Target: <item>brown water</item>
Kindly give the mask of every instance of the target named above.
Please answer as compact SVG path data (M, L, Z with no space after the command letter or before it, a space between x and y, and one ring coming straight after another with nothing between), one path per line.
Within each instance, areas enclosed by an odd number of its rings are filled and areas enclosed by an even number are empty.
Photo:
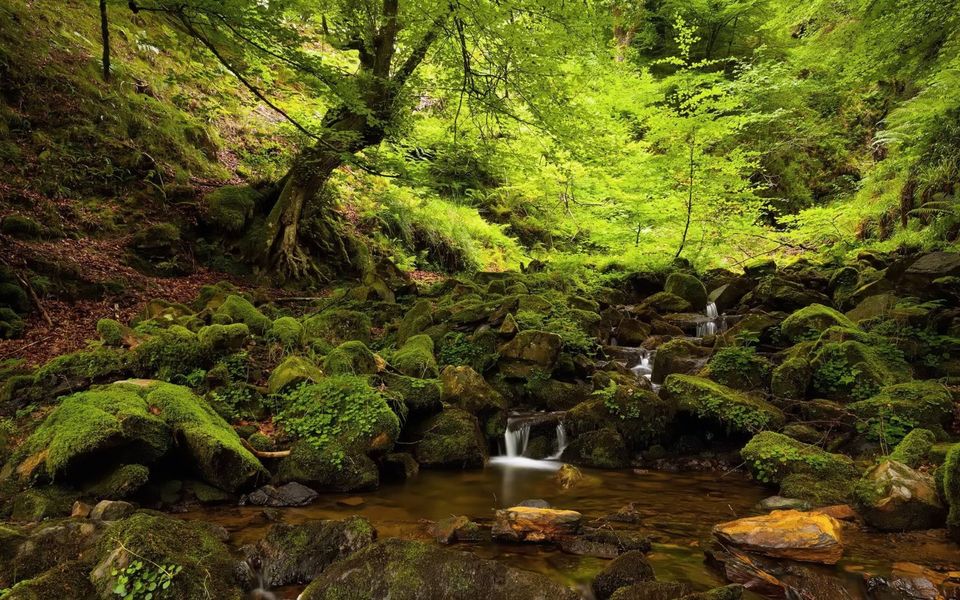
M406 483L386 484L374 492L357 495L325 494L309 507L279 509L283 522L295 523L313 519L341 519L357 513L373 523L381 537L427 538L425 521L433 521L454 515L465 515L483 524L492 521L494 511L533 498L545 499L555 507L580 511L588 521L607 515L632 502L642 517L642 524L634 527L649 534L655 543L649 557L659 579L689 582L704 588L725 584L720 576L704 564L701 544L714 524L757 513L755 504L770 493L738 473L672 473L637 471L583 471L584 479L572 489L564 490L556 483L554 471L493 465L478 471L425 471ZM866 533L852 525L846 533L847 550L843 561L835 567L818 569L822 574L839 582L852 598L864 598L863 573L886 575L897 562L916 563L941 570L960 570L960 548L946 540L943 531L896 535ZM606 564L607 560L566 554L549 545L511 545L488 542L456 546L522 569L540 572L574 587L585 587ZM239 546L262 538L272 523L260 507L226 507L187 513L183 517L201 519L222 525L231 533L231 542ZM348 497L364 499L361 506L345 506L341 502ZM298 590L283 590L281 596L295 598Z

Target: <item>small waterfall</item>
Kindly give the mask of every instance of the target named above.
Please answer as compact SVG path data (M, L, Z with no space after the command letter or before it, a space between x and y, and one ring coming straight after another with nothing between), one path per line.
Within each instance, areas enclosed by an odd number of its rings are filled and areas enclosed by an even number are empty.
M649 351L644 349L641 354L639 362L631 368L632 372L639 377L644 377L648 379L652 378L652 362L653 354Z
M547 457L547 460L556 460L561 457L568 444L567 434L562 421L556 425L556 440L557 450L554 454Z
M504 436L506 456L511 457L522 457L526 450L529 439L530 431L530 423L523 421L515 421L512 423L508 423Z
M697 329L696 336L700 338L716 334L717 330L717 324L719 315L717 307L715 303L711 302L707 304L706 313L707 320L697 325Z

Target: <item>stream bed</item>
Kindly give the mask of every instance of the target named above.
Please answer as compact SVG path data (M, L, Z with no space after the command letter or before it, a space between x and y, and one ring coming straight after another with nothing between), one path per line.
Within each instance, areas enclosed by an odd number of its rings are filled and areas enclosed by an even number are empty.
M264 510L261 506L208 508L182 514L183 518L204 520L226 527L235 546L252 543L264 536L275 519L292 524L314 519L341 519L354 514L367 518L376 528L380 538L428 539L427 522L463 514L482 525L491 523L496 509L512 506L526 499L543 499L555 507L582 512L586 524L632 503L642 522L634 527L647 533L655 544L649 558L659 580L685 581L705 588L725 584L720 574L706 565L700 541L707 539L714 524L759 513L755 505L770 493L738 472L673 473L635 470L601 472L583 468L583 481L564 491L554 477L559 463L532 460L494 461L484 469L475 471L425 471L405 483L384 483L378 490L362 494L323 494L308 507ZM850 599L881 597L866 594L865 575L889 576L891 572L914 572L917 564L943 573L960 570L960 548L946 538L944 530L898 534L870 533L852 525L845 527L845 558L835 567L815 567L811 570ZM513 545L487 542L451 546L524 569L538 572L585 591L593 577L609 562L603 559L565 554L553 545ZM278 598L295 598L301 588L274 590ZM837 590L829 596L815 595L811 598L845 597ZM761 598L748 592L745 598Z

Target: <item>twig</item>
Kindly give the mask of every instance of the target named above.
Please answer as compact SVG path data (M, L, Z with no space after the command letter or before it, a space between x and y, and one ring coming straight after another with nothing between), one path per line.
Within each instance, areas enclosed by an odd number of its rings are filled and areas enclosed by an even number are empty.
M291 454L291 450L273 451L263 451L257 450L251 446L247 440L241 439L241 444L257 458L266 458L270 459L287 457Z

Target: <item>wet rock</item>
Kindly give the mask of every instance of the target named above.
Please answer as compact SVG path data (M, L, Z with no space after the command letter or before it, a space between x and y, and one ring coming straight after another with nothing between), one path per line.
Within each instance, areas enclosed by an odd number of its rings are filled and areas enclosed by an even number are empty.
M960 598L960 581L956 578L956 573L948 574L941 573L914 563L896 563L890 573L882 576L864 574L864 581L867 592L870 598L876 600L940 600L946 598Z
M440 375L442 389L441 396L442 401L475 415L501 411L506 408L506 402L501 394L492 388L481 375L468 366L459 366L449 365L443 369Z
M514 600L521 598L532 600L578 600L579 594L541 575L512 568L495 561L481 559L471 554L436 547L417 542L392 539L377 543L331 566L304 590L300 600L336 600L344 598L368 598L425 599L452 597L451 590L457 590L456 598L483 598L487 600Z
M545 372L551 372L559 356L563 338L556 334L542 331L528 330L519 333L510 341L500 347L499 351L501 359L499 363L501 372L508 377L529 377L538 371Z
M560 548L564 553L580 556L590 556L588 557L611 559L616 558L621 552L615 545L588 540L581 536L565 538L560 541Z
M311 503L318 497L318 493L312 489L297 482L293 482L277 487L266 485L241 498L240 505L248 504L258 506L281 507L291 507L304 506Z
M624 346L635 347L640 346L643 342L651 334L651 326L637 319L629 318L623 318L617 325L614 334L618 344Z
M737 391L701 377L673 374L666 379L660 393L666 398L675 401L679 412L686 412L700 419L714 422L723 426L726 431L733 432L748 433L765 429L781 427L784 422L784 415L778 408L758 397Z
M617 590L637 583L653 581L655 578L653 569L641 551L630 551L613 560L593 581L592 588L597 600L605 600L611 597Z
M578 436L567 446L561 457L563 461L589 467L605 469L617 469L626 467L629 462L628 450L621 435L615 430L608 427L594 431L589 431Z
M583 478L582 472L577 468L571 465L563 464L556 474L555 478L562 489L568 489L578 484Z
M73 518L78 518L85 519L89 516L93 508L91 505L77 499L72 506L70 517Z
M515 506L510 508L497 510L495 516L495 520L492 530L493 537L501 541L516 542L546 542L555 541L567 536L575 535L579 532L583 516L578 512L569 510Z
M124 501L117 501L103 500L94 506L90 513L90 519L96 521L113 521L122 519L132 514L137 509L131 504Z
M767 515L746 518L716 525L711 532L718 540L746 551L753 552L776 558L785 558L800 561L836 564L842 556L844 548L841 536L841 524L833 518L821 513L807 513L794 510L772 512Z
M743 586L735 584L732 585L716 588L703 592L693 593L681 596L676 600L741 600L743 593Z
M735 307L740 302L743 297L753 289L754 285L749 279L740 277L732 280L716 288L708 294L708 302L712 302L716 305L719 312L722 313Z
M86 553L96 544L106 527L104 523L84 520L63 520L65 521L45 523L29 533L0 537L3 547L0 558L7 554L10 558L9 562L0 559L0 586L10 587L14 582L35 577L59 564L82 557Z
M857 507L867 523L873 527L886 531L903 531L932 528L942 526L946 516L946 512L937 495L933 478L896 461L886 460L866 473L856 488Z
M239 576L250 584L256 582L256 574L251 565L258 565L265 586L272 587L310 582L336 561L344 558L374 543L376 532L366 519L357 516L342 520L312 521L296 525L276 524L272 526L265 537L255 544L243 548L244 562L239 569Z
M674 373L687 374L694 373L704 366L712 353L711 349L699 346L686 339L674 339L659 346L654 357L652 379L654 383L662 383L667 376Z
M307 441L301 440L293 444L290 455L282 459L277 468L275 483L284 484L295 482L326 491L347 492L374 489L379 485L379 474L376 463L362 452L352 452L339 464L332 460L330 455Z
M789 498L778 496L771 496L760 501L757 507L761 510L767 511L780 510L799 510L804 511L810 509L810 503L801 499Z
M545 500L541 499L526 499L517 504L517 506L529 508L537 508L546 509L553 508L551 504Z
M766 558L762 556L746 553L730 547L712 547L705 551L708 564L719 570L727 580L739 584L758 595L770 598L796 598L806 600L854 600L841 581L834 576L825 575L822 571L800 563ZM738 592L725 588L720 588L711 592L722 594ZM685 600L708 600L710 596L703 597L694 595Z
M857 519L858 515L850 505L844 504L837 504L818 508L816 512L820 512L840 521L854 521Z
M421 466L426 468L447 467L470 468L480 468L485 464L487 456L487 448L476 417L460 409L450 408L428 419L414 429L419 441L414 448L414 457Z
M631 551L649 552L652 546L650 537L642 532L622 529L614 529L610 527L598 527L594 528L585 528L579 538L588 541L613 546L620 553Z
M472 521L467 517L463 515L445 518L430 525L429 530L429 534L441 544L451 544L455 542L474 542L482 540L482 532L478 524Z
M404 481L416 477L419 473L419 465L410 453L390 453L383 457L381 464L381 468L384 478L393 480Z

